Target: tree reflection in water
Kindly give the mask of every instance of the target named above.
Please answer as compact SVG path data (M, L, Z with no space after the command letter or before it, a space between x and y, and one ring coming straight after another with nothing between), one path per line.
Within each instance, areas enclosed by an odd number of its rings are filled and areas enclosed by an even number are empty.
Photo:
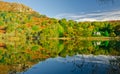
M5 44L3 43L5 46L0 49L0 70L2 70L2 72L0 72L0 74L13 74L21 72L26 72L29 68L35 64L36 64L41 61L43 61L50 58L55 58L59 56L60 57L72 56L79 55L91 55L89 54L98 55L104 55L119 56L120 54L119 46L120 42L118 41L89 41L71 40L67 40L69 41L63 40L65 41L59 40L51 40L47 39L49 40L34 41L30 41L30 40L23 42L5 42ZM82 56L78 58L83 60L76 60L76 58L74 58L74 60L68 62L72 63L74 67L73 66L71 72L79 72L84 71L84 68L90 67L92 68L91 73L95 73L101 65L103 68L106 63L95 63L94 61L99 61L99 59L95 59L93 60L94 56L92 57L86 58L90 60L88 60L83 56ZM119 64L120 60L118 59L110 59L110 64L107 64L111 66L106 72L110 73L114 72L115 74L115 69L118 74L119 66L118 69L116 65L112 65L113 63L111 62L116 62L116 64ZM115 61L116 60L118 61ZM94 62L91 62L92 61Z
M109 69L109 74L119 74L120 72L120 57L115 57L117 58L113 60L113 59L109 61L111 66L110 71Z

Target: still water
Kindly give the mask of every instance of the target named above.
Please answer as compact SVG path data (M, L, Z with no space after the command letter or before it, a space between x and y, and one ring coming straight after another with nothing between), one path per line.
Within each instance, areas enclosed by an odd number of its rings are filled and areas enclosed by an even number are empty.
M120 42L118 41L91 41L73 40L46 40L40 41L34 40L34 41L14 42L2 42L0 48L0 74L120 74Z
M97 56L89 55L77 55L70 57L68 56L64 58L60 57L54 58L50 58L44 61L40 62L32 67L33 68L28 69L26 72L22 72L22 74L118 74L120 73L120 69L118 65L117 64L115 65L110 64L110 61L114 59L115 60L116 58L112 56L111 57L109 56L105 56L101 55Z

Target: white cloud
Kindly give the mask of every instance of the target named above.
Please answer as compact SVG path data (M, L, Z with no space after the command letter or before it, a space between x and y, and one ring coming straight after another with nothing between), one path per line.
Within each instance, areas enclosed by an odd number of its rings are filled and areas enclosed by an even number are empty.
M111 10L113 11L109 11L99 12L101 11L97 12L86 13L76 14L67 14L69 13L60 14L56 16L54 17L60 19L62 18L65 18L69 20L71 19L77 21L102 21L115 20L120 20L120 10Z
M92 18L84 18L82 19L74 20L79 22L80 21L98 21L96 19Z

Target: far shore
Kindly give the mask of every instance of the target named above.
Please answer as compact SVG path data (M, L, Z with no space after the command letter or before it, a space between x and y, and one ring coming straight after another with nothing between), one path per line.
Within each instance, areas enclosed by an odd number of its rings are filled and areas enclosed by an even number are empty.
M120 39L120 37L82 37L70 38L63 37L61 38L48 38L51 40L58 40L56 39L63 40L89 40L90 41L95 40L106 41L111 40L115 40L119 41Z

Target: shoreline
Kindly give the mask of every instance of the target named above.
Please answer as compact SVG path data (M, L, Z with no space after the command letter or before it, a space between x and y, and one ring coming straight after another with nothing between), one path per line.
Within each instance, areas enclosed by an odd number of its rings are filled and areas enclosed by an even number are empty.
M105 41L114 40L118 40L119 42L120 38L120 37L83 37L71 38L61 37L63 38L48 38L51 40L90 40L90 41L94 40L92 41L97 40Z

